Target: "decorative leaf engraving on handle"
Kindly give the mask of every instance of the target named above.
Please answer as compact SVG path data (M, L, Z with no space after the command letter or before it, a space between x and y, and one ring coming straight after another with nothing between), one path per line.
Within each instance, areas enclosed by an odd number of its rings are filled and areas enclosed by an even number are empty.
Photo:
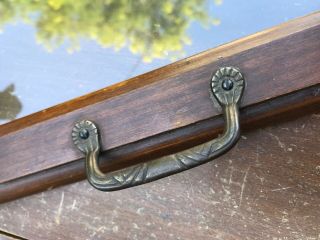
M97 126L92 122L88 120L83 120L75 124L72 133L72 137L75 144L86 156L86 171L88 180L93 187L103 191L111 191L118 190L138 185L156 180L197 166L207 162L221 155L230 149L237 142L240 133L239 122L239 115L238 106L243 93L245 84L243 76L237 68L231 67L225 67L219 69L212 78L211 83L211 88L214 96L222 107L225 119L225 131L221 136L208 142L174 154L166 156L144 163L139 164L120 170L105 174L100 171L98 164L98 158L100 151L99 132Z

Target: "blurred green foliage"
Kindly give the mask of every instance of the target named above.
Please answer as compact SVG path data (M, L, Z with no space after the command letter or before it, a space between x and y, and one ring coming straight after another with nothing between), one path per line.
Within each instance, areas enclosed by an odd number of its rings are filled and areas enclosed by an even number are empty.
M169 56L179 57L183 52L183 46L191 42L186 33L188 27L192 21L198 21L205 25L216 24L220 22L210 17L207 12L208 2L205 0L77 0L0 0L0 27L11 21L22 19L26 23L34 25L37 30L37 41L44 45L48 50L52 50L67 42L69 52L79 49L81 39L90 39L94 40L103 47L113 47L118 50L124 47L128 47L132 53L141 55L144 61L150 61L155 58L163 58Z
M15 119L17 115L21 112L22 106L22 105L18 97L14 95L14 92L15 88L14 84L10 84L12 85L7 86L5 90L1 91L0 92L0 119L7 120L11 120ZM0 123L1 125L1 120Z

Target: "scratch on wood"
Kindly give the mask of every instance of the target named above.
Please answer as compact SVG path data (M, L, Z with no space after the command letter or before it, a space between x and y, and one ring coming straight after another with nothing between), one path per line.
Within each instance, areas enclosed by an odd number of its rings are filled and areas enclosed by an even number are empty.
M47 204L46 200L44 199L44 195L45 196L43 192L42 191L41 196L40 202L43 204Z
M269 132L268 133L268 134L277 140L278 144L280 147L281 148L285 150L286 152L286 147L284 143L281 141L280 142L280 138L274 134Z
M239 207L241 207L241 205L243 198L243 194L247 180L248 173L250 169L250 166L249 166L246 171L243 179L241 187L240 198Z
M271 190L272 192L285 190L293 188L294 187L285 187L281 188L273 189Z
M232 182L232 178L234 169L231 165L230 170L229 182L229 186Z
M73 199L73 203L71 207L71 210L75 210L76 208L76 202L78 201L74 200Z
M64 192L62 192L60 203L58 208L57 213L55 217L55 220L56 224L60 224L60 218L62 211L64 199Z

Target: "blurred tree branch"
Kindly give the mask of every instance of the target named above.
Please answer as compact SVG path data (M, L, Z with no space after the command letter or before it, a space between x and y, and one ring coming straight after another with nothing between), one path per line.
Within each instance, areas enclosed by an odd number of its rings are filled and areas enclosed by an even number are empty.
M204 24L210 24L218 22L207 14L207 6L208 2L205 0L83 0L79 1L69 0L2 0L0 3L0 27L10 21L22 19L26 22L35 26L37 30L37 41L44 45L48 50L52 50L67 42L69 52L79 49L81 39L90 39L95 41L103 47L112 47L118 50L124 47L128 47L132 53L141 55L144 61L150 61L155 58L163 58L168 56L179 57L183 52L183 45L192 43L185 32L193 21L198 21Z

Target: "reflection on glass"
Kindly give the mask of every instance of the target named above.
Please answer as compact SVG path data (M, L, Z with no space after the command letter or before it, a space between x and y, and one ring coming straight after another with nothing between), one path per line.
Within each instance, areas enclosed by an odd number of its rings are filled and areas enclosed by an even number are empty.
M14 84L10 84L12 85L7 86L5 90L1 91L0 92L0 121L3 120L11 120L15 119L18 114L21 110L22 109L22 105L20 101L14 94Z
M211 24L219 22L207 13L206 8L208 4L206 0L192 0L188 1L182 0L134 0L130 1L112 0L84 0L80 1L60 0L36 1L27 1L23 0L17 1L5 0L0 3L0 24L19 18L36 27L38 42L43 44L48 50L52 50L67 42L69 52L80 48L80 39L83 38L94 40L103 47L112 47L118 50L127 46L132 53L141 55L144 61L150 61L155 58L166 58L171 52L171 56L180 57L184 45L192 41L187 37L186 31L192 21L196 21L206 24ZM215 3L221 4L220 0Z
M124 80L165 65L171 62L200 52L278 24L293 18L298 17L319 9L320 5L318 0L249 0L243 1L233 0L78 0L0 0L0 74L0 96L0 124L32 113Z

